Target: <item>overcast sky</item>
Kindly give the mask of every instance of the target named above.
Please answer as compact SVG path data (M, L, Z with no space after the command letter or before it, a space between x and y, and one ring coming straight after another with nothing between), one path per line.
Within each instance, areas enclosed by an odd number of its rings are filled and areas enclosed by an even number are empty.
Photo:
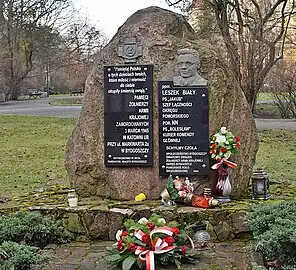
M116 34L117 30L127 19L131 15L138 10L150 6L159 6L164 8L168 8L168 7L164 0L73 0L76 7L78 9L88 16L92 23L94 24L101 30L110 38Z

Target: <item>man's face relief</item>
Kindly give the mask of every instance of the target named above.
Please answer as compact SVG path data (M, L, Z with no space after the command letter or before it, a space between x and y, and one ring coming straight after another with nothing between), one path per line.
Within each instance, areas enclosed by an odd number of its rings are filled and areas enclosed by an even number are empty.
M178 58L178 63L177 61L179 71L181 76L184 78L188 78L194 76L197 72L197 62L194 56L190 54L186 54L182 55L179 55Z

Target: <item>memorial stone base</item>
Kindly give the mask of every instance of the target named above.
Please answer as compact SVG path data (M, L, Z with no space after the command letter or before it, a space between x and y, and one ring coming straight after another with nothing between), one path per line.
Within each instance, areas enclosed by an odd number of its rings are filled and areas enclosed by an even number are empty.
M174 220L188 226L206 222L208 231L211 235L212 241L222 242L237 239L251 239L251 232L248 226L244 222L244 218L249 205L245 202L234 202L218 208L210 209L204 209L185 206L168 207L162 205L161 201L146 201L140 202L130 201L124 202L104 200L100 201L95 199L80 200L77 207L70 209L66 203L66 198L60 198L61 203L35 203L31 201L23 203L17 206L8 204L1 205L0 212L5 213L14 212L26 208L31 211L39 211L45 215L52 215L56 218L62 221L63 226L75 235L76 240L90 241L93 240L115 240L115 235L117 230L121 229L124 221L129 218L137 220L143 217L149 217L152 213L156 213L165 218L167 222Z

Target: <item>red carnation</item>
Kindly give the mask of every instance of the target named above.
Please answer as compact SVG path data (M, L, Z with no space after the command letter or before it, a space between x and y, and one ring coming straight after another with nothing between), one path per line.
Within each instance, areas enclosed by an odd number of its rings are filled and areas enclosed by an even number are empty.
M121 235L121 237L128 236L129 235L128 231L123 231Z
M222 153L226 153L227 151L228 150L224 147L221 147L220 150Z
M148 227L150 231L154 229L155 228L155 224L151 222L149 222L147 223L147 227Z
M148 234L144 234L142 237L142 239L143 243L148 244L150 243L150 235Z
M163 241L165 242L170 246L172 246L174 244L175 240L172 236L168 236L164 238Z
M237 136L234 137L236 142L239 142L240 140L241 139Z
M180 231L179 228L175 227L173 229L172 227L172 231L175 235L179 235Z
M136 249L136 245L134 243L130 243L132 244L129 244L128 248L130 252L135 253Z
M122 240L119 240L117 244L117 247L118 251L122 251L123 249L123 247Z
M180 246L181 251L183 255L185 255L187 250L186 246Z
M214 150L216 148L217 144L212 144L211 149Z

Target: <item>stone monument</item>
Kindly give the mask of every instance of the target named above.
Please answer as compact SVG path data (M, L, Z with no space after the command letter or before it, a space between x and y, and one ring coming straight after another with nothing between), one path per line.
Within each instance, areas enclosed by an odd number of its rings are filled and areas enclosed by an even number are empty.
M75 128L67 144L65 162L71 184L81 196L95 196L123 200L134 199L135 195L143 192L151 199L158 199L166 183L166 177L159 177L159 145L158 82L163 80L173 82L178 86L190 87L196 84L208 85L209 93L209 135L213 134L223 125L242 138L241 154L237 156L235 161L239 166L232 175L233 195L241 197L246 196L253 165L258 147L255 123L248 105L243 93L235 79L224 64L217 50L206 41L199 39L184 17L173 12L156 7L150 7L139 11L134 14L119 28L117 33L108 44L98 55L93 69L87 79L82 111ZM104 121L106 111L113 120L125 116L125 107L131 122L138 122L149 126L142 133L140 129L139 135L143 135L143 140L138 148L144 148L152 152L152 159L145 157L145 153L141 153L141 163L147 162L147 166L142 166L138 164L125 166L107 166L106 158L113 163L126 157L115 151L117 145L111 140L107 150L104 129L111 127L111 134L116 135L116 129L112 129L111 121ZM207 177L197 178L197 192L211 185L211 180ZM124 85L112 84L106 86L106 75L112 83L112 73L119 83L119 74L121 72ZM139 120L134 112L133 106L126 106L124 101L134 102L140 111L144 118ZM130 100L132 89L144 92L136 98L149 100ZM128 164L132 160L139 160L135 153L129 153ZM138 84L129 82L129 73L133 73L133 77ZM150 76L150 65L153 70L153 82L148 83ZM125 96L115 94L117 90L126 91ZM144 135L150 135L153 137L150 142ZM115 67L121 67L127 69L115 71ZM106 156L105 151L114 151ZM139 84L140 80L144 81L143 87ZM150 115L149 108L154 110ZM153 93L149 92L150 87Z

